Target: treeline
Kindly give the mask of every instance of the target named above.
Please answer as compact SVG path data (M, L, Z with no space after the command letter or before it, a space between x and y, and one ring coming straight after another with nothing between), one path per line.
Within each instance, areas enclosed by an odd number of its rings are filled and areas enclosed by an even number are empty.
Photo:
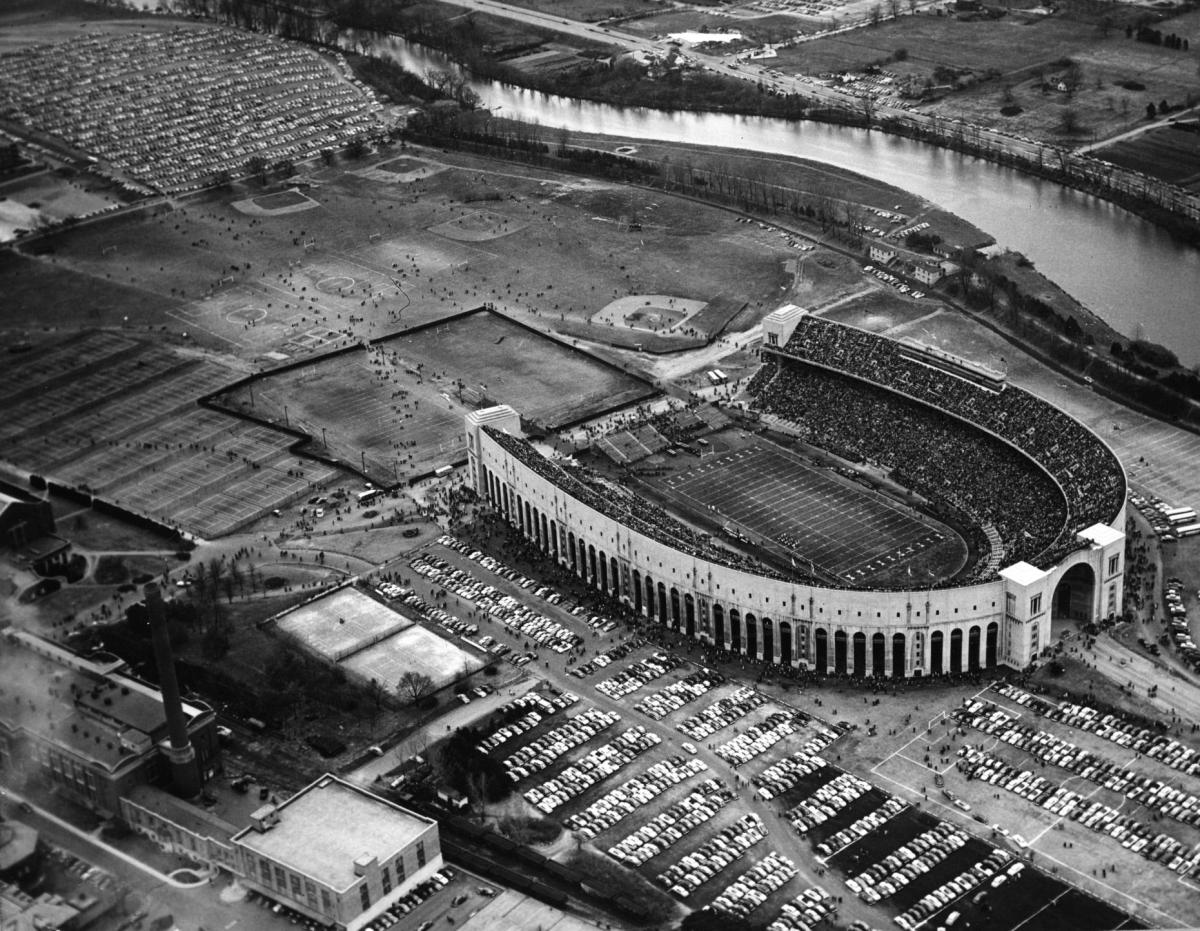
M1070 314L1060 313L1038 296L1024 293L996 261L976 255L964 257L963 271L950 285L951 291L960 293L970 306L991 311L1025 345L1046 356L1062 368L1091 379L1096 386L1161 418L1200 423L1200 416L1192 401L1200 401L1200 376L1180 369L1177 357L1169 349L1147 341L1113 342L1105 353Z

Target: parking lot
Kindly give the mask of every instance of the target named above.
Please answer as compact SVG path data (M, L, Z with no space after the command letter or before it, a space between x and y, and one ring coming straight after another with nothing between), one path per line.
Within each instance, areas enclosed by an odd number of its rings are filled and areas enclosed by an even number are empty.
M912 768L903 783L896 768L856 773L840 766L844 730L753 686L645 642L560 592L448 537L415 556L413 567L433 568L418 582L448 593L443 603L457 622L489 632L493 646L546 680L553 689L519 698L495 726L481 730L481 749L504 762L531 817L552 817L577 835L579 841L629 870L631 895L644 882L665 891L687 908L706 908L787 931L812 927L827 916L877 929L895 924L906 931L944 926L954 912L974 929L1140 927L1137 922L1038 868L1038 859L997 831L959 794L913 798L938 776L966 781L955 769L959 745L931 746L925 763L916 741L934 741L933 730L899 742L893 764ZM960 723L943 714L933 728L958 729ZM1005 805L995 804L997 822Z

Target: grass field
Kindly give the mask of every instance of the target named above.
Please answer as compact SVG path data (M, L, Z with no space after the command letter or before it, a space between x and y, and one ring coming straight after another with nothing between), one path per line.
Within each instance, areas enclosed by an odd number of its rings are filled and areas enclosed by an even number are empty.
M945 578L961 568L967 548L952 530L830 472L818 470L795 455L767 441L757 440L747 446L707 458L692 468L661 481L668 492L690 503L692 509L706 510L710 505L721 518L778 544L794 554L800 564L810 560L825 571L855 585L879 579L901 580L910 560L933 553L940 566L935 578ZM925 573L918 583L927 585Z
M634 402L654 392L649 385L593 358L492 313L481 312L387 340L386 349L411 363L423 362L425 372L445 383L461 382L470 389L485 385L487 394L497 402L509 404L523 415L552 427L589 416L606 408Z
M1151 130L1095 152L1106 161L1187 187L1192 190L1200 190L1200 132L1186 131L1176 127L1164 127Z

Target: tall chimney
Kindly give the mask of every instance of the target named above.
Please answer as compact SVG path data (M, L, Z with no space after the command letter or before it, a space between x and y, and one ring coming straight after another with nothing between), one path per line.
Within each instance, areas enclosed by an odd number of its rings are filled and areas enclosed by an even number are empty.
M189 737L178 686L173 655L169 639L163 602L158 584L152 581L144 585L145 602L149 618L153 648L169 735L169 746L166 751L171 767L173 790L179 797L192 798L201 792L201 779L194 749Z

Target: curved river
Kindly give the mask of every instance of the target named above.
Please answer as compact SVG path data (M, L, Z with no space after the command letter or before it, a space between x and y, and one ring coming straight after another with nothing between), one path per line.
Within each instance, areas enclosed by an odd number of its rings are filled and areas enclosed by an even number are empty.
M1179 244L1159 228L1103 200L969 156L883 133L817 123L725 115L626 109L549 95L494 82L473 79L470 84L490 109L552 127L650 140L697 143L805 158L842 167L911 191L971 222L1003 245L1024 253L1045 274L1124 335L1149 339L1172 348L1186 365L1200 362L1200 250ZM413 73L454 67L444 56L392 36L370 42L373 54L390 57Z

